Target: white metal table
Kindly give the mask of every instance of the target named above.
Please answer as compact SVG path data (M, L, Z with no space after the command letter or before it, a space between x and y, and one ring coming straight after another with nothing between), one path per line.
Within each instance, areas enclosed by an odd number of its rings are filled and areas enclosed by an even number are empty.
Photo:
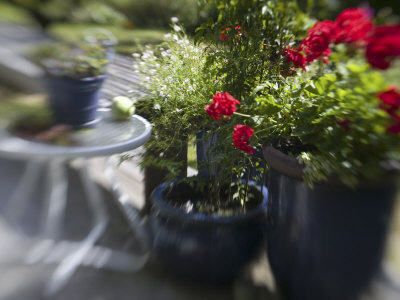
M99 248L95 245L106 229L109 221L109 215L98 186L90 178L87 168L87 159L102 156L109 156L131 150L142 145L149 139L151 132L151 126L149 122L140 116L134 115L128 120L120 122L113 121L109 110L101 110L99 114L99 121L95 129L77 131L71 134L75 142L73 146L58 146L25 139L14 135L8 130L8 121L0 120L0 156L9 159L25 160L27 164L24 173L7 203L6 210L7 215L17 218L26 207L32 194L37 187L38 178L43 170L45 170L46 191L44 195L47 205L47 213L44 219L41 232L44 236L43 240L30 253L27 262L52 261L56 260L59 264L52 277L46 285L44 293L48 295L53 295L66 285L72 275L90 253ZM53 259L46 257L48 251L56 242L60 244L60 239L67 198L68 179L66 173L66 166L72 161L79 162L79 171L80 177L93 219L93 224L88 235L73 247L69 247L65 254ZM109 249L101 249L103 254L101 261L92 261L92 265L100 268L110 262L107 267L117 270L126 271L134 271L142 267L147 262L148 252L139 257L126 253ZM112 174L108 173L108 177L112 180ZM65 245L67 241L62 241Z

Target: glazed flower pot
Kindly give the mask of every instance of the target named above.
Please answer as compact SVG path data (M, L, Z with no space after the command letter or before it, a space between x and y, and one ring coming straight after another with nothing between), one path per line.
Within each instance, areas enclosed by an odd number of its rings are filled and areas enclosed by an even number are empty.
M268 186L269 192L267 220L267 252L271 267L282 292L291 300L338 300L355 299L367 289L371 281L380 270L388 227L396 193L395 185L391 183L362 184L355 190L336 182L317 184L312 189L302 181L302 167L296 160L269 146L263 148L265 158L269 166Z
M99 75L101 76L79 79L73 79L47 76L46 80L46 84L48 88L50 99L50 105L57 123L62 123L70 125L73 127L90 127L95 123L96 119L101 87L107 75Z
M175 207L167 202L165 194L168 184L164 183L155 189L152 195L152 201L153 207L150 216L150 226L153 239L153 249L159 261L171 272L185 279L211 283L227 283L233 280L240 271L257 253L263 247L265 236L265 223L267 200L267 190L263 190L261 203L257 207L250 209L245 213L228 216L211 215L202 213L191 213ZM192 189L188 185L178 187L185 192L193 193Z

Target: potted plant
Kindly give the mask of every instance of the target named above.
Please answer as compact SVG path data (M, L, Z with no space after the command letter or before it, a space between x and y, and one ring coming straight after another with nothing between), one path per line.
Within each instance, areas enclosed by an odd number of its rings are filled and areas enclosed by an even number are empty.
M48 89L50 101L50 105L57 123L64 123L72 126L76 128L83 127L93 126L96 121L96 114L100 93L100 89L103 83L106 78L105 69L108 63L105 57L105 50L99 45L92 43L89 44L85 43L78 45L67 44L62 42L43 45L39 48L35 49L34 58L46 71L45 82Z
M224 78L219 78L220 66L211 62L210 56L215 54L216 49L210 48L210 44L195 44L186 37L181 26L175 23L173 32L166 37L166 43L154 51L148 48L142 55L137 54L138 63L137 67L151 95L144 101L150 109L154 135L146 147L146 152L142 164L168 168L170 180L157 187L152 194L152 208L149 219L151 231L153 235L153 248L158 258L171 270L187 278L205 281L220 282L229 282L235 277L245 264L249 262L261 247L264 241L266 202L267 191L265 187L254 184L249 177L249 167L255 164L252 155L255 151L249 143L252 135L252 129L242 122L248 118L235 113L241 102L224 89ZM170 150L180 145L195 144L198 132L205 132L207 137L211 137L211 141L204 165L208 169L207 176L178 178L176 170L179 165ZM180 163L184 165L187 160L186 156ZM214 142L212 136L219 136ZM221 42L216 34L217 43Z
M388 85L397 79L389 69L400 55L400 25L375 25L369 10L361 7L344 10L334 21L327 20L314 23L303 39L293 39L289 45L278 54L281 58L281 76L270 78L256 88L253 94L258 104L250 114L258 120L254 129L260 144L264 144L264 155L269 167L268 182L269 193L267 233L268 256L277 281L289 299L356 299L367 289L371 279L379 273L383 254L387 229L398 186L398 171L400 155L399 122L400 93L397 87Z

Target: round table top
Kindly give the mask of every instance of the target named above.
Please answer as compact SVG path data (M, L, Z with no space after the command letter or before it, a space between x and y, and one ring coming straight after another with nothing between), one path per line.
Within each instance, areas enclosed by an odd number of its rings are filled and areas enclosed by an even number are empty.
M151 133L151 125L147 120L137 115L133 115L130 119L123 121L114 121L109 110L98 110L99 121L95 128L75 131L70 134L74 141L74 145L68 146L60 146L31 140L13 135L8 128L10 122L0 122L0 156L19 159L44 159L52 157L69 158L86 157L107 156L131 150L143 145L149 138Z

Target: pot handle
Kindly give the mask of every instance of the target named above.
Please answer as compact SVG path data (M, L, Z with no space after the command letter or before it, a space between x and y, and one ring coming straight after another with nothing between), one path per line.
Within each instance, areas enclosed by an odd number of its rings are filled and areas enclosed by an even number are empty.
M141 254L135 255L137 263L132 265L132 272L138 271L144 267L148 260L150 255L151 243L151 238L149 232L142 221L142 219L139 210L131 204L129 196L125 193L123 193L118 182L115 178L116 178L112 163L110 158L107 158L105 165L105 176L107 180L111 187L111 190L118 205L129 225L131 231L135 237L140 246L141 250Z

